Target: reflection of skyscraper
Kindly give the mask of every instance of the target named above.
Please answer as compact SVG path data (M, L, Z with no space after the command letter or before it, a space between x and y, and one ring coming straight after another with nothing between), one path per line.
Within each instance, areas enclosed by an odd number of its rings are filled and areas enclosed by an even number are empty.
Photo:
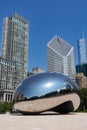
M72 45L71 45L59 37L57 36L56 36L50 41L49 41L47 45L48 49L48 71L53 72L63 73L64 74L70 77L73 77L74 71L74 54Z
M20 82L27 76L27 72L28 54L28 21L23 18L19 15L18 14L14 14L14 15L10 17L6 17L4 20L3 27L3 35L2 50L2 54L0 58L0 100L3 101L8 101L12 100L12 96L15 89Z
M79 64L82 64L87 62L87 54L86 41L84 38L83 36L83 38L78 40L78 56Z

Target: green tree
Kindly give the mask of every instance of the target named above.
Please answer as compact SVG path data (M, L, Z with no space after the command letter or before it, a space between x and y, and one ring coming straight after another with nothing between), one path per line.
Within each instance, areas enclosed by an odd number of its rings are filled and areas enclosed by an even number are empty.
M79 89L78 93L80 97L81 102L80 103L79 109L77 110L82 111L86 111L87 109L87 88L81 88L83 89Z
M0 102L0 113L4 113L8 111L8 112L12 112L13 104L13 102Z

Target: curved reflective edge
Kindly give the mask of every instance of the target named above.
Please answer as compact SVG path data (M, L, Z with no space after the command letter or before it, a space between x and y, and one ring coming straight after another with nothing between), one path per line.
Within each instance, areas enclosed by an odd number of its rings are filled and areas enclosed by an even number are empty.
M78 89L78 87L76 83L69 78L63 75L55 73L41 73L26 79L19 85L15 91L13 101L16 102L22 101L33 100L45 98L59 96L70 93L76 92Z
M77 93L77 90L72 90L67 89L63 90L60 90L60 92L56 91L50 92L44 95L40 96L34 96L30 98L28 98L22 95L23 94L17 94L16 92L14 100L13 101L15 104L15 100L16 98L16 102L25 101L30 101L40 99L48 98L53 97L57 97L63 95L74 93Z

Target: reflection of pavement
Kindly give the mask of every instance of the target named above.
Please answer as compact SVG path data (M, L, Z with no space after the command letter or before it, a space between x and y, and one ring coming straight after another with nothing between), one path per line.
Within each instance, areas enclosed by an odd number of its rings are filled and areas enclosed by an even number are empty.
M78 107L80 103L80 100L78 95L74 93L70 93L72 94L68 94L54 97L42 99L34 100L26 101L22 102L24 101L15 104L14 106L14 110L15 109L26 112L37 112L46 110L50 110L49 109L59 105L67 101L72 101L74 108L75 111Z
M35 115L31 116L27 116L17 115L0 114L0 130L87 130L87 113L73 113L66 115L58 115L51 113L53 114L48 113L48 115L46 112L46 114L34 116Z

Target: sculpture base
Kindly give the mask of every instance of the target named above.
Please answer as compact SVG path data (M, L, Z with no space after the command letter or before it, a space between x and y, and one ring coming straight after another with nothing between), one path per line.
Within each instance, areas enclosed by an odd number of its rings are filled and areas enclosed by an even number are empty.
M28 101L22 101L14 104L14 109L17 113L18 112L29 114L36 114L46 111L50 110L53 111L65 114L66 113L72 112L76 110L78 107L80 103L80 99L78 95L76 93L72 93L70 94L62 95L60 96L47 98L34 100L30 101L32 100Z

